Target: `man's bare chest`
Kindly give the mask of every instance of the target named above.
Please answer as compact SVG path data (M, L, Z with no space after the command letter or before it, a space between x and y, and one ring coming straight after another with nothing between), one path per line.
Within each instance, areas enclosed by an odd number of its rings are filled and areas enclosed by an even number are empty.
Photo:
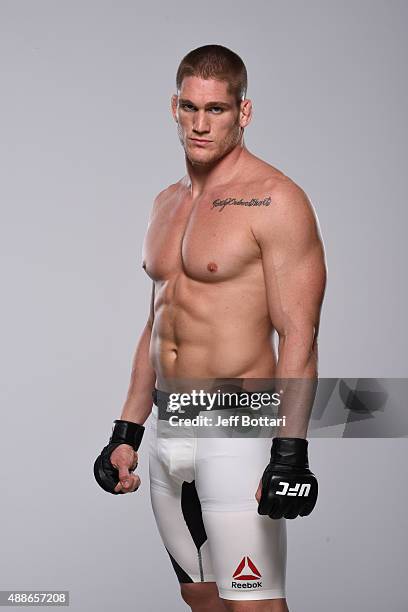
M225 280L240 275L249 264L260 260L260 251L251 230L251 222L255 214L261 214L270 204L270 198L261 193L261 197L251 196L230 196L222 194L219 198L212 195L200 197L194 204L187 199L175 199L160 207L152 219L145 239L143 257L145 270L153 280L165 280L181 270L194 279L206 282Z

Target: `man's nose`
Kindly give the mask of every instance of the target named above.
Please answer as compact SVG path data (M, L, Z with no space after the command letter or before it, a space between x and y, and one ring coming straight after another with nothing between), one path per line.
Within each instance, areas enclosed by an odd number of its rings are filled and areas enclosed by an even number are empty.
M208 133L210 130L210 126L209 122L208 117L205 110L198 110L194 115L193 127L193 131L197 133Z

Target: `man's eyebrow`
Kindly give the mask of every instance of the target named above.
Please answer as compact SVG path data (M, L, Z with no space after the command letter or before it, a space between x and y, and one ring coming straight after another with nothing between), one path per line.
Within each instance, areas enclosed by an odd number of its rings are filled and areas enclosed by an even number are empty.
M219 101L211 101L205 104L205 108L215 107L230 108L231 106L230 104L225 102ZM182 104L189 104L193 106L196 106L192 101L187 99L181 98L179 98L179 103Z

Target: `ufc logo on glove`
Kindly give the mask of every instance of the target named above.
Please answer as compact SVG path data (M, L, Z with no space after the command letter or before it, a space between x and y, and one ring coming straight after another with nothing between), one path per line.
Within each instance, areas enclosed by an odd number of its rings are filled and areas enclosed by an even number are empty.
M311 485L307 483L298 483L294 486L290 487L290 483L282 481L278 485L283 487L283 491L276 490L276 495L300 496L308 496L311 488Z

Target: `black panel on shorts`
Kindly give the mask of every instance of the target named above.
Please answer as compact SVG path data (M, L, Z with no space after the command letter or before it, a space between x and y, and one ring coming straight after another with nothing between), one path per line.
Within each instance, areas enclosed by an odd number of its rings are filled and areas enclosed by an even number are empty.
M174 569L176 573L179 583L193 583L193 581L190 577L180 566L175 560L170 553L166 547L166 549L168 553Z
M194 542L198 550L199 550L207 538L202 517L201 505L195 485L194 479L191 483L183 481L181 496L181 506L183 515Z

